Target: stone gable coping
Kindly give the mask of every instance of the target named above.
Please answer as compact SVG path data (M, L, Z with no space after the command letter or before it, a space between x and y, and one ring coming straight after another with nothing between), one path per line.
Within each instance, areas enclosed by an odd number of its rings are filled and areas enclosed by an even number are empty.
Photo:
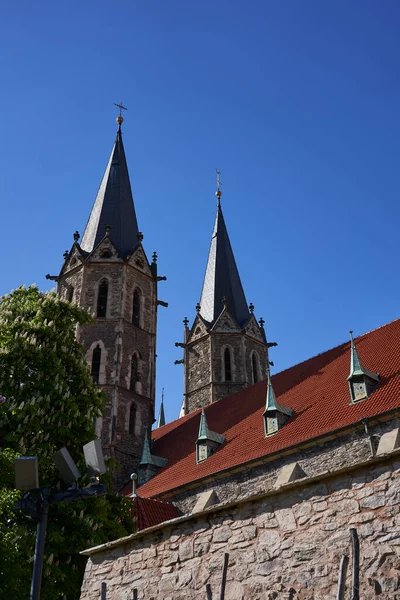
M391 431L384 433L380 438L377 450L377 455L384 455L392 452L400 447L400 428L396 428Z
M331 471L329 470L316 476L305 477L285 484L279 487L234 501L211 506L195 514L189 514L178 517L139 531L135 533L113 541L81 551L80 554L86 556L90 556L118 546L123 545L133 540L142 538L155 531L160 530L201 517L207 515L220 512L227 509L273 496L277 496L283 493L286 494L288 489L292 489L322 481L336 475L352 472L364 467L385 462L389 456L400 456L400 448L396 448L395 450L380 456L375 456L351 466Z

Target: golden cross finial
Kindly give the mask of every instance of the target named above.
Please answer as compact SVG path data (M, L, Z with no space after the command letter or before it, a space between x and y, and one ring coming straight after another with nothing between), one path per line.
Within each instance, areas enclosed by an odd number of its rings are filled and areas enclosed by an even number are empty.
M117 117L117 121L120 125L123 121L122 112L122 110L127 110L127 108L123 106L122 101L119 104L115 103L113 104L119 108L120 112L119 116Z
M220 189L221 184L220 177L221 171L217 169L216 170L216 176L217 188L216 195L218 199L218 204L219 204L221 196L222 196L222 192Z

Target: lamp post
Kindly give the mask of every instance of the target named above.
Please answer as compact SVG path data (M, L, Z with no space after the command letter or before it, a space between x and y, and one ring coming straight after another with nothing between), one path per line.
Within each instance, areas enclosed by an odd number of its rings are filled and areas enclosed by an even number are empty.
M94 477L95 481L85 488L77 488L77 480L82 476L67 449L63 448L54 454L54 460L62 480L71 486L64 492L50 494L48 489L39 487L38 466L37 457L19 457L15 459L16 488L25 492L20 500L16 504L16 508L28 514L33 520L37 521L37 530L32 578L30 596L30 600L40 600L40 594L46 533L48 516L48 505L68 501L72 501L82 498L105 495L107 491L105 485L99 483L98 476L106 472L100 440L94 440L83 447L85 459L89 476Z

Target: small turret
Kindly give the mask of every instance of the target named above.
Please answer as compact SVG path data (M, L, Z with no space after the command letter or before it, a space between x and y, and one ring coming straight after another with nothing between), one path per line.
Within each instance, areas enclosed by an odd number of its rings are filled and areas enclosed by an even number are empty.
M353 331L350 331L351 346L350 367L350 373L348 379L351 399L351 403L355 403L360 401L369 397L376 387L379 382L379 377L377 374L370 371L362 366L355 344L353 336Z
M270 375L270 371L268 368L267 381L267 385L266 406L263 415L265 436L271 435L277 432L284 424L292 414L292 409L289 408L279 403L276 398L272 384Z
M153 476L157 474L167 462L167 459L156 456L152 454L149 441L147 429L146 429L141 460L139 466L139 485L143 484L150 480Z
M216 450L225 440L225 436L223 435L209 430L204 410L204 406L201 411L198 438L196 442L196 459L197 463L202 462L211 456Z

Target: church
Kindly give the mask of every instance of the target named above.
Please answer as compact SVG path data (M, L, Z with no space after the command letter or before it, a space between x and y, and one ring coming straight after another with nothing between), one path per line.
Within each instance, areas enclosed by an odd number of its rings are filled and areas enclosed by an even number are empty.
M172 599L177 600L207 598L282 600L400 598L400 319L354 339L352 331L345 343L271 377L269 349L275 342L268 342L263 320L257 320L252 304L247 303L224 218L220 186L217 190L217 209L201 296L191 321L185 318L181 346L183 353L184 389L181 417L166 424L162 404L155 429L156 336L159 280L156 253L148 259L137 221L122 138L122 118L120 114L115 142L82 239L77 232L57 279L58 295L92 311L96 322L80 327L76 335L84 347L93 378L109 397L106 409L95 425L106 455L116 460L115 490L131 498L136 522L135 534L82 552L88 559L80 600Z

